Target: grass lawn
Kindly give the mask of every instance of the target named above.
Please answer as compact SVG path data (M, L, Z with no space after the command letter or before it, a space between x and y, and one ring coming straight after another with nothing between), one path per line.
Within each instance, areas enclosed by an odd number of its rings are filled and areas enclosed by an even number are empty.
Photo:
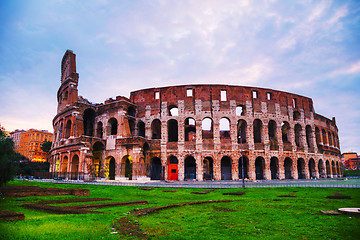
M54 214L27 209L21 206L25 203L32 203L43 200L77 199L81 197L67 195L59 196L38 196L15 198L0 198L0 209L24 213L25 221L0 222L0 239L137 239L129 235L125 235L120 232L112 235L112 225L117 223L117 219L127 217L132 223L138 223L139 232L146 233L150 239L294 239L359 239L360 233L360 217L345 215L323 215L319 210L336 210L342 207L360 207L360 189L312 188L259 188L237 189L217 189L206 194L191 194L205 189L175 189L176 191L163 191L174 189L156 188L146 191L139 187L106 186L92 185L73 185L15 181L8 185L33 185L43 187L74 188L85 188L90 190L90 198L111 198L111 201L92 202L91 204L142 200L148 201L148 205L122 206L94 209L104 213L76 214ZM139 217L127 213L137 208L160 207L185 202L204 201L209 200L235 200L231 202L208 203L197 205L188 205L166 209ZM333 195L335 191L352 199L329 199L325 196ZM241 196L231 195L223 195L223 193L235 192L243 191L247 193ZM59 206L80 205L85 203L53 204ZM295 197L277 197L281 195L288 195L292 193Z

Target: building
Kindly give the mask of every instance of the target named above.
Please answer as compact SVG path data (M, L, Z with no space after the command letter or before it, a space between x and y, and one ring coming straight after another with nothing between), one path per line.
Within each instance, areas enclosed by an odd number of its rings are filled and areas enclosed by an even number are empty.
M360 156L356 155L358 154L354 152L347 152L342 154L342 160L344 164L344 168L347 170L359 170L360 168Z
M199 180L237 180L242 178L242 161L244 166L244 177L250 180L273 179L291 179L332 178L342 176L342 166L337 128L335 118L330 119L315 113L311 98L276 90L253 87L222 85L194 85L172 86L139 90L130 93L130 98L122 96L107 100L103 103L95 104L78 95L79 76L76 72L76 61L74 52L67 50L61 62L61 85L57 93L58 105L57 113L53 120L54 138L51 154L50 171L68 178L81 178L88 179L101 178L113 180L132 179Z
M24 130L20 130L16 129L16 130L10 133L10 137L11 137L14 143L14 149L17 153L19 150L20 144L21 134L27 132Z
M45 130L31 129L27 131L21 130L16 130L10 134L10 135L13 140L15 144L14 150L27 158L33 162L47 162L47 153L43 152L41 149L42 144L47 141L51 142L53 138L53 134Z

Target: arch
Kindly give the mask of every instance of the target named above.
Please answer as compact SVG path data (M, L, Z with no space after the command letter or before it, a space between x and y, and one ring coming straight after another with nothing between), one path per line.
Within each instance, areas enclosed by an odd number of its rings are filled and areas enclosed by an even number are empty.
M130 132L130 136L133 137L135 134L135 121L132 119L128 119L128 123Z
M270 144L270 149L272 150L276 150L278 149L277 134L277 125L275 121L274 120L270 120L268 124L268 133Z
M185 169L184 178L185 180L196 179L196 161L194 157L193 156L190 156L186 157L184 162L185 166L184 165Z
M96 136L100 138L103 138L103 124L100 120L97 124L96 131Z
M256 180L261 180L265 179L264 177L265 161L263 157L257 157L255 161L255 168Z
M284 121L282 124L281 131L282 129L282 139L283 143L289 143L290 141L290 126L288 122Z
M213 159L210 157L205 157L203 161L203 180L212 180L213 178Z
M109 159L109 164L108 171L109 169L108 175L108 179L111 180L115 180L115 158L111 156L107 158Z
M220 119L219 123L220 135L220 139L230 139L230 120L227 118L224 117Z
M202 139L213 139L213 120L211 118L207 117L202 120Z
M174 156L170 156L168 160L168 180L172 180L177 181L178 179L178 159Z
M236 114L236 116L244 116L245 114L245 109L246 109L244 105L238 105L235 110Z
M301 136L302 128L300 124L296 124L294 128L295 134L295 142L296 146L301 147L302 147Z
M331 178L331 173L330 164L328 160L326 160L326 174L327 178Z
M334 161L332 161L331 164L332 172L332 176L335 177L336 177L337 173Z
M246 135L247 124L245 120L241 119L239 121L238 119L237 130L238 128L237 135L238 143L244 143L248 142L246 140L246 137L247 133Z
M306 129L306 141L307 145L309 148L313 148L312 141L311 142L312 134L312 129L310 125L306 125L305 131Z
M130 117L135 117L136 115L136 111L134 107L133 106L129 106L127 110L127 115L132 116Z
M122 159L122 164L123 168L122 171L122 175L130 180L132 180L133 172L133 158L129 155L125 155Z
M118 122L116 118L110 118L107 125L107 135L117 135Z
M255 119L253 125L254 142L255 143L262 143L262 131L263 125L261 120L259 119Z
M138 134L137 135L145 138L145 124L144 122L140 120L139 122L138 120L137 126L137 130Z
M309 171L310 179L315 179L316 177L316 175L315 162L313 158L310 158L308 165Z
M286 157L284 161L284 165L285 179L293 179L292 172L292 159L288 157Z
M340 173L339 162L336 162L336 167L337 177L340 177L341 174Z
M244 164L244 178L250 179L249 178L248 174L249 168L249 159L245 156L243 154L243 161L240 156L238 164L239 179L242 179L242 160Z
M224 156L221 160L221 180L232 180L232 161L230 157L226 156Z
M270 167L271 175L271 179L279 179L278 176L279 172L278 168L279 170L279 162L277 157L272 157L270 160Z
M78 155L74 155L72 158L71 165L71 172L76 173L80 172L79 171L79 159Z
M171 116L178 116L178 107L175 105L170 105L168 108L168 115Z
M320 131L318 127L315 127L315 131L316 143L318 147L321 143L321 136L319 135L321 135Z
M150 138L155 139L161 139L161 121L158 119L156 119L152 121L151 127L152 137Z
M160 158L156 157L155 157L151 159L151 174L150 176L151 180L159 180L161 179L162 171L162 167Z
M103 162L104 164L104 154L105 146L102 142L98 141L93 145L93 152L92 150L93 157L92 161L93 167L92 165L93 174L97 177L101 177L102 175L102 170L101 166Z
M71 130L72 122L71 120L68 120L65 127L65 138L69 138L71 134Z
M191 141L189 142L196 141L196 123L195 119L191 118L187 118L185 121L185 126L184 124L185 132L185 141Z
M325 130L323 128L322 132L323 142L324 145L328 144L327 135Z
M329 146L333 146L333 142L332 135L330 131L328 131L328 136Z
M61 172L66 173L67 172L68 158L69 157L65 156L62 161L61 170Z
M94 130L95 118L96 114L94 110L90 108L89 108L85 110L83 115L83 119L84 135L87 136L91 136L91 138L94 134Z
M300 112L298 111L294 111L293 114L293 120L296 121L300 120Z
M178 124L177 120L173 119L171 119L167 122L168 130L168 142L177 142L178 140Z
M299 158L297 161L298 178L299 179L306 179L305 164L305 162L303 158Z
M324 165L324 162L321 158L318 163L319 178L324 178L326 177L326 173Z

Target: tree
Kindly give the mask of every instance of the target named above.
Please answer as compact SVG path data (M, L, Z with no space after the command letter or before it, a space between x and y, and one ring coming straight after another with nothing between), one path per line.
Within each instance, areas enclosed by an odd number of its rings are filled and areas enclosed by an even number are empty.
M50 151L52 144L52 142L50 141L46 141L42 144L41 149L42 151L48 153Z
M5 184L9 181L13 179L16 173L17 166L16 164L18 155L17 154L14 150L14 143L11 138L9 138L5 137L5 130L1 125L0 127L0 186L4 185Z

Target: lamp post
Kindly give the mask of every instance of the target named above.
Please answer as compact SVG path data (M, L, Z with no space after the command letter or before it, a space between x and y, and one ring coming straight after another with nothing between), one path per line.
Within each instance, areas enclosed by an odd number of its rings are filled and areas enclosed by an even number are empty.
M242 188L245 188L244 173L244 163L243 159L242 144L242 139L241 128L241 124L239 127L239 137L238 137L240 141L240 151L241 155L242 171Z

